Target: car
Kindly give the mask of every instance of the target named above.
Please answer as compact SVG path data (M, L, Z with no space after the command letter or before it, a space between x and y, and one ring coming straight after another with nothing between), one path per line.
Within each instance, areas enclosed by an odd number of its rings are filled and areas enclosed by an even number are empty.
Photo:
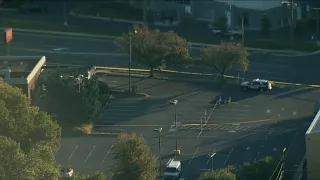
M241 90L243 91L252 90L261 91L259 92L267 91L272 89L272 85L270 81L262 79L257 78L255 79L254 79L250 81L245 81L241 83Z
M74 170L71 168L66 168L64 167L60 169L60 176L64 178L72 177L74 173Z
M177 105L178 104L178 100L172 100L168 102L173 105Z

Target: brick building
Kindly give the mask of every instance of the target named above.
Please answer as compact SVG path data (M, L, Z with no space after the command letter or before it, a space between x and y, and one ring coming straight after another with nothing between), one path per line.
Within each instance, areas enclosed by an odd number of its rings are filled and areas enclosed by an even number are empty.
M42 67L46 65L46 57L44 56L41 57L37 56L28 57L24 56L14 56L6 57L2 56L0 59L0 77L2 77L4 81L5 82L11 85L21 88L24 93L32 100L36 99L37 89L37 81L41 72L42 72Z

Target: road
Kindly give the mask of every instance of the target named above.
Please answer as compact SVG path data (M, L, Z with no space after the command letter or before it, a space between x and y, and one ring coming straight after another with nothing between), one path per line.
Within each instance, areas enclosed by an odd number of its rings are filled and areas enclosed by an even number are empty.
M14 39L11 45L11 55L47 55L48 62L57 63L72 64L92 66L96 65L122 67L128 67L128 57L117 50L112 39L103 39L76 37L23 33L15 33ZM314 72L317 72L317 67L319 64L318 55L303 57L286 57L274 55L267 53L260 53L252 52L249 58L249 67L248 72L244 74L243 71L235 69L227 71L227 74L237 76L249 78L262 78L277 81L283 81L307 84L318 84L319 80L314 77ZM199 72L206 73L216 73L215 71L209 68L192 66L192 67L177 69L180 71ZM194 56L199 56L199 49L192 49L190 53ZM136 64L133 59L132 67L135 68L147 68L146 67ZM64 48L64 50L58 52L52 50L55 48ZM168 69L176 69L172 68L168 67ZM5 54L4 49L2 49L4 54Z
M1 19L25 20L40 21L48 21L59 24L63 24L65 20L64 15L64 4L61 0L61 2L46 2L48 9L48 13L39 15L40 14L20 14L16 12L1 12ZM126 23L111 21L99 20L101 19L84 18L74 17L69 14L65 17L69 25L78 26L90 26L103 29L104 28L110 29L110 28L124 32L128 30L132 25L131 23ZM194 22L196 23L187 28L184 26L175 26L165 27L161 26L155 27L163 31L173 30L181 35L186 37L191 36L197 36L203 39L207 37L213 36L213 34L209 28L207 22ZM286 27L276 31L272 31L268 37L268 39L283 40L290 40L290 28ZM80 8L86 8L93 4L92 3L84 2L67 1L66 6L65 12L69 12L72 10ZM245 36L247 40L263 39L266 37L262 37L260 31L245 30ZM310 40L310 36L308 31L308 33L302 34L295 38L299 39ZM314 35L315 27L316 23L312 23L309 31L311 31Z
M239 92L238 85L230 85L223 89L211 84L203 83L177 82L162 80L133 78L132 82L138 86L139 91L150 95L146 97L124 98L119 94L115 94L96 130L102 132L108 132L114 135L124 132L135 132L143 135L155 155L162 159L162 164L168 160L168 156L176 147L176 138L178 147L183 154L177 158L183 162L183 176L187 179L197 179L199 173L211 168L211 162L206 155L212 151L216 152L214 159L214 168L219 168L234 164L241 164L246 161L250 161L267 155L279 157L284 147L289 148L288 165L292 170L300 159L296 158L304 153L303 133L312 120L314 100L319 96L319 89L289 86L281 88L276 88L271 92L260 94ZM82 137L64 138L61 143L61 147L57 153L57 162L67 166L71 166L83 174L97 170L104 171L114 163L112 159L112 149L115 137L109 135L105 137ZM115 90L126 90L128 81L127 77L106 76L101 78ZM216 105L211 99L218 96L222 96L222 101L232 98L232 105L224 104ZM162 126L160 155L158 149L158 134L152 130ZM175 99L179 100L177 106L169 105L168 101ZM177 128L174 121L175 112L177 113Z

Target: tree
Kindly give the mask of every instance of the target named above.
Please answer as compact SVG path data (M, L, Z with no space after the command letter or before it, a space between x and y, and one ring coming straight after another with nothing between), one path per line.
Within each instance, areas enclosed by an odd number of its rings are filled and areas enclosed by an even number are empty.
M214 171L209 171L205 172L200 176L199 180L236 180L236 175L227 168L223 169L221 169Z
M170 63L171 64L181 63L184 58L188 56L186 49L186 41L175 33L171 32L164 33L157 30L152 30L145 26L141 27L137 25L134 25L132 30L129 31L133 32L137 32L131 35L132 58L139 64L147 65L150 70L150 77L154 77L154 69L164 67ZM120 37L115 40L116 45L124 52L129 54L130 44L130 33L125 33ZM178 62L172 61L177 60ZM168 60L165 58L169 58ZM179 47L172 47L177 46Z
M255 160L253 163L247 162L244 163L242 167L242 175L246 177L247 179L248 180L257 180L255 179L264 180L268 180L272 174L276 167L276 162L272 159L273 158L268 156L259 160Z
M189 53L190 45L186 40L177 34L172 31L168 31L170 32L164 32L165 39L164 42L168 51L168 53L165 58L165 64L167 65L171 65L180 67L187 64L190 64L191 58Z
M87 178L85 179L88 180L106 180L106 176L101 172L97 172Z
M146 144L144 139L142 135L140 135L133 133L135 134L121 134L116 141L113 150L114 159L116 160L116 164L112 170L114 174L113 179L116 180L155 180L157 175L156 168L156 160L155 156L151 152L150 147Z
M263 14L261 20L261 33L266 37L268 37L270 32L271 24L271 23L267 14Z
M241 46L236 44L230 43L223 43L217 46L211 46L205 47L201 49L201 55L200 53L201 62L209 67L213 68L218 71L220 75L222 80L224 79L224 76L227 71L235 66L236 66L246 71L248 67L248 63L249 63L247 58L249 55L247 51Z
M54 153L60 141L61 133L61 128L56 122L52 120L50 116L44 112L39 111L37 107L32 106L30 101L22 92L19 88L15 88L0 80L0 136L4 136L10 139L5 141L12 149L16 146L13 142L18 143L18 149L13 150L14 153L18 153L17 157L21 158L21 167L26 163L25 169L28 171L23 179L55 179L59 174L54 165ZM7 166L13 169L3 169L4 167L0 165L0 173L7 174L11 171L15 171L20 172L19 167L14 166L14 160ZM11 157L3 150L1 156L6 156Z

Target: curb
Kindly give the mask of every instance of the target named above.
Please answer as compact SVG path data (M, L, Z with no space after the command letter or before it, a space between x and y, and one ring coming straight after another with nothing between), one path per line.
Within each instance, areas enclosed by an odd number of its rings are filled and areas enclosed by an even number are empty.
M187 75L191 75L208 76L206 77L211 76L213 77L217 75L218 74L205 74L199 73L183 72L168 70L162 70L158 72L172 73L173 76L174 76L173 74ZM307 84L293 83L277 81L269 80L275 84L287 85L302 86L307 87L311 87L320 88L320 85L312 84ZM127 72L128 70L128 68L120 68L108 67L96 66L93 68L105 69L105 70L121 72ZM133 74L144 75L146 75L141 73L144 73L149 72L149 70L145 69L131 69L131 71ZM164 75L158 75L159 77L163 77L166 79L171 79L171 77L176 79L179 80L189 80L193 78L181 77L175 77L170 76L170 78ZM225 75L225 78L234 79L240 79L237 77L233 76ZM196 81L199 82L203 81L205 79L199 80L197 77ZM209 82L209 80L205 80L205 82ZM157 71L154 72L157 73ZM241 78L240 78L241 80L243 79Z

